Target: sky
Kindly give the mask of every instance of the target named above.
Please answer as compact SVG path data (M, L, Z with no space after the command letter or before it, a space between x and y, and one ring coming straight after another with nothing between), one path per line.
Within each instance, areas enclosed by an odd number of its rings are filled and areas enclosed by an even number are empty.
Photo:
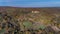
M60 7L60 0L0 0L0 6L8 6L21 7Z

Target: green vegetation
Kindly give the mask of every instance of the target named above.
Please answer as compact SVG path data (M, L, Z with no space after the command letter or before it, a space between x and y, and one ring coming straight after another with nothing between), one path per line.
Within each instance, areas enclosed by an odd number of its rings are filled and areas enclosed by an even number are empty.
M32 23L29 21L24 21L23 24L25 27L32 27Z
M0 30L0 34L4 34L6 31L7 30L4 29Z

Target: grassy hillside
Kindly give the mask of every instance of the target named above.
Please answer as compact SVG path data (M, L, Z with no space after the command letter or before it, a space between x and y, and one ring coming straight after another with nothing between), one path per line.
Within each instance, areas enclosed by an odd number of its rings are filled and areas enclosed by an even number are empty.
M1 33L6 34L60 34L60 8L25 8L11 7L0 7L0 31ZM3 32L1 32L1 31L2 31Z

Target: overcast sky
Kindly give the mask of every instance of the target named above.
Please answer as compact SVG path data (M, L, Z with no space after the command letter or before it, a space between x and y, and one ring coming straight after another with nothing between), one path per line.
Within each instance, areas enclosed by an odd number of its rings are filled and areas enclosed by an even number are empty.
M60 0L0 0L0 6L10 6L23 7L60 7Z

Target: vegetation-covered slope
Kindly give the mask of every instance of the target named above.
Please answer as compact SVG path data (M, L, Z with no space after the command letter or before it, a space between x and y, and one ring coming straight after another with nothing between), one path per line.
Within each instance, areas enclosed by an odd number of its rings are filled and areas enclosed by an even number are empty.
M16 8L12 7L1 7L0 10L0 32L3 34L60 34L60 8L18 8L14 7Z

